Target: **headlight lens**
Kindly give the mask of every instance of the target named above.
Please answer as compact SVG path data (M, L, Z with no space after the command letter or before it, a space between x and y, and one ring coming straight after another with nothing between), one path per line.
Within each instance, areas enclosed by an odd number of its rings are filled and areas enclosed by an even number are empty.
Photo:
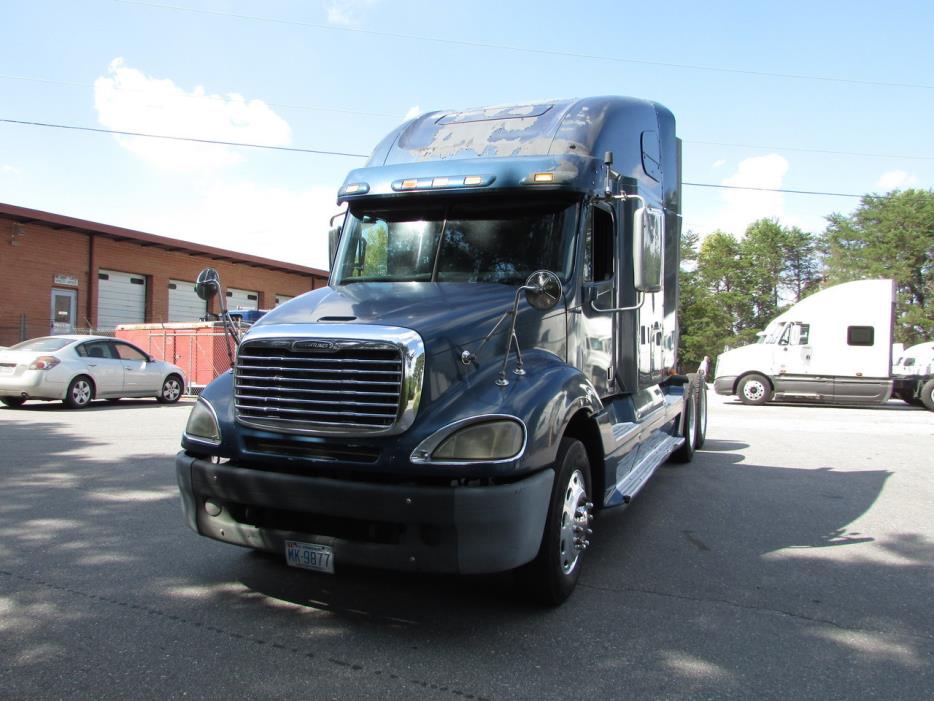
M219 444L221 440L220 431L214 410L206 400L200 398L194 406L190 414L185 430L186 436L199 440Z
M518 422L507 420L500 420L469 425L456 431L442 441L438 447L431 453L431 459L442 461L446 460L471 461L502 460L513 458L522 451L524 440L524 430Z

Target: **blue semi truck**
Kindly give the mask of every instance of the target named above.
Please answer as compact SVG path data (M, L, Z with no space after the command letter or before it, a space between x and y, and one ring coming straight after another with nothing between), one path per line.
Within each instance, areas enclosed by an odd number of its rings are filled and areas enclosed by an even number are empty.
M669 457L686 463L705 440L707 416L705 369L682 375L678 367L678 281L681 216L681 153L673 115L657 102L622 97L598 97L505 107L429 113L403 124L377 145L365 167L350 171L337 195L347 214L331 234L330 284L271 310L239 340L235 366L204 389L190 416L175 463L187 524L201 536L283 554L290 565L332 573L345 564L424 572L487 573L514 570L527 593L548 605L564 602L577 582L598 511L626 504ZM221 292L220 281L208 270L197 288L205 298Z

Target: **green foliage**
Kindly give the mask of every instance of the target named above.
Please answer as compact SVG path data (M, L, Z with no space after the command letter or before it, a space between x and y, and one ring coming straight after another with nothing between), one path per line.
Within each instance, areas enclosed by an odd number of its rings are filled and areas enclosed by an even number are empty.
M825 251L828 283L833 284L860 279L893 278L897 287L896 340L908 345L934 339L934 216L934 190L910 190L892 192L885 196L866 195L853 215L831 214L822 242Z
M834 214L828 217L828 227L821 237L793 227L783 227L775 219L761 219L751 224L741 239L728 232L714 231L699 243L699 235L690 231L682 237L681 305L680 314L681 341L680 358L684 368L695 367L705 355L713 359L727 347L736 347L755 341L757 332L782 310L820 288L852 280L892 277L897 285L896 340L909 345L934 338L934 190L909 190L881 196L867 195L852 216Z

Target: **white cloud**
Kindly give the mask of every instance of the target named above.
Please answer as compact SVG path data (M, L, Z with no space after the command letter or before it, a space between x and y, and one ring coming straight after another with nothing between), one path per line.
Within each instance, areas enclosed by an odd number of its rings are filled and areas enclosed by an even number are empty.
M339 211L336 201L337 187L317 187L296 191L249 182L227 183L213 181L199 196L197 205L190 208L175 208L146 222L144 229L158 234L282 261L324 269L329 268L327 234L329 219Z
M416 105L409 108L404 117L404 122L415 118L421 115L422 113L420 106Z
M108 76L98 78L94 84L95 106L100 124L110 129L202 139L274 145L287 145L291 137L290 126L261 100L248 100L236 93L208 94L201 85L189 92L175 85L172 80L154 78L127 66L122 58L116 58L108 66ZM150 163L174 171L194 171L228 166L243 161L243 156L233 147L127 136L117 136L120 145Z
M884 192L909 187L918 183L918 178L902 170L895 170L884 173L875 184L875 187Z
M750 223L764 217L784 218L785 212L785 205L783 193L740 189L725 189L720 191L721 206L703 227L698 229L706 234L716 229L720 229L741 236ZM731 186L735 188L761 188L774 189L781 188L784 178L789 168L789 162L777 153L764 156L747 158L739 163L735 172L721 181L722 185Z
M22 174L22 171L20 169L8 164L0 165L0 174L5 175L17 176Z
M350 26L358 23L361 15L364 10L376 4L380 0L329 0L326 5L328 22L332 24L343 26Z
M726 160L724 159L719 159L713 163L711 167L716 169L721 167L726 164Z

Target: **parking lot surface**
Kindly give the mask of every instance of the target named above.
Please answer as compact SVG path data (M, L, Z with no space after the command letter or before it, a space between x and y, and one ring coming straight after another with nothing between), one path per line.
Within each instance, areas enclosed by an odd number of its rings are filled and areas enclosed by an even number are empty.
M934 414L893 401L879 409L856 409L777 405L751 408L712 394L707 445L689 466L665 465L628 508L599 516L578 589L563 607L547 610L522 600L510 575L479 577L420 576L340 567L334 576L290 569L278 558L199 538L182 524L173 461L191 403L163 406L150 400L95 403L83 411L66 411L58 404L30 403L20 410L0 409L0 696L7 698L108 698L523 699L582 698L931 699L934 687Z

